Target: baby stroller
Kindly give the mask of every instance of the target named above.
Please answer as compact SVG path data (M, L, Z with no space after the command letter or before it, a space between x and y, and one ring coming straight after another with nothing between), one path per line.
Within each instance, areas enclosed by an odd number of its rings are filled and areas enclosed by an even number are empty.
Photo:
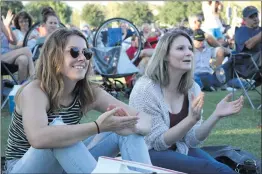
M121 18L113 18L104 22L98 29L94 37L93 42L93 47L92 49L94 53L93 66L96 73L102 76L102 85L108 93L118 98L120 92L124 93L127 97L131 91L127 87L119 78L126 77L138 73L138 68L133 64L139 56L142 46L141 38L138 30L135 25L131 22L125 19ZM126 50L131 46L132 40L135 36L138 41L138 47L133 59L131 61L127 55Z

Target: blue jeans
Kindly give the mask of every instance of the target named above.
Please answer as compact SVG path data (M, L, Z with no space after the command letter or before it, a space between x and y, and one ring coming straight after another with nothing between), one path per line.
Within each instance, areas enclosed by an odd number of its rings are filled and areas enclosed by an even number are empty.
M200 78L198 75L194 75L194 80L200 87L202 91L203 88L204 87Z
M210 88L211 86L214 87L219 87L223 85L224 84L222 84L219 82L214 74L211 74L207 72L208 73L198 73L194 75L195 79L197 77L198 79L199 77L202 84L203 88Z
M195 81L198 83L201 88L201 89L206 88L210 88L211 86L216 87L221 87L223 84L219 82L214 74L206 73L198 73L200 74L195 74L194 77ZM226 84L231 87L237 88L241 88L241 83L245 86L248 85L246 84L248 83L243 80L242 79L240 83L239 80L236 78L229 80Z
M7 169L7 173L64 173L62 172L71 173L91 173L95 169L97 162L99 156L105 156L114 157L121 151L122 158L126 160L139 162L149 164L151 164L147 146L145 145L144 137L135 134L127 136L121 136L115 133L111 132L105 132L98 135L102 137L99 142L89 149L87 148L95 137L95 135L90 137L85 140L66 147L49 149L36 149L32 147L26 152L22 158L15 160L11 160L7 161L6 165ZM57 119L55 119L51 125L57 125ZM64 124L64 123L59 120L59 125Z
M192 174L208 174L233 173L231 174L236 173L229 167L217 161L207 153L204 151L198 148L190 148L189 151L188 155L185 155L180 153L173 150L159 151L153 150L149 150L149 152L151 159L153 165L173 170L187 173Z

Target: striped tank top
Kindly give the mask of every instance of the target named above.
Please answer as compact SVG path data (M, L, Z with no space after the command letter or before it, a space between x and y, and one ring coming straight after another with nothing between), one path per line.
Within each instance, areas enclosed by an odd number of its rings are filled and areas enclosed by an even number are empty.
M31 146L28 141L25 134L22 122L22 116L20 115L15 111L14 110L12 122L9 127L9 133L7 143L6 156L6 160L18 159L23 157L23 156ZM50 123L56 118L61 117L62 118L64 123L68 125L79 124L80 121L82 117L82 113L80 109L80 103L77 96L75 98L71 104L67 107L63 107L57 112L48 111L47 113L48 119L48 123Z

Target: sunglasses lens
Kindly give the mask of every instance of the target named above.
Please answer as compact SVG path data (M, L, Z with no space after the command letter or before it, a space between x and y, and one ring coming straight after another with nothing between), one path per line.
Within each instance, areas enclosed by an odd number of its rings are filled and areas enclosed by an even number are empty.
M79 55L79 49L76 47L70 49L70 53L73 58L77 58Z
M258 14L254 14L252 15L248 18L253 19L258 17Z
M87 60L90 60L92 56L92 52L87 50L87 49L83 51L83 53Z

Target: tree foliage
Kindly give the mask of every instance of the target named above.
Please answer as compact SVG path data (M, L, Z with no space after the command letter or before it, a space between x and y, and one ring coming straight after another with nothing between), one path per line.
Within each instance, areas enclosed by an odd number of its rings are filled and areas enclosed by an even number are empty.
M87 4L83 7L81 15L81 19L87 23L91 26L94 27L98 27L104 22L105 18L105 16L101 6L97 4Z
M235 1L236 2L232 1L227 1L223 2L224 5L224 9L221 14L221 18L225 21L227 18L226 13L227 9L226 7L230 5L231 9L232 9L232 13L231 20L234 20L232 18L234 14L234 13L236 13L235 15L240 18L242 18L242 13L243 9L247 6L250 6L251 5L256 7L260 12L261 14L261 2L259 1L243 1L239 2ZM235 10L235 12L233 11ZM232 22L234 21L230 21Z
M140 26L141 25L145 22L152 23L154 19L154 17L151 11L148 6L148 4L144 2L139 2L129 1L120 5L119 12L120 17L124 18L131 21L136 25Z
M1 11L1 16L5 16L6 15L8 10L10 10L15 14L22 10L24 7L21 1L0 1Z
M119 17L120 15L119 11L115 9L120 9L120 3L118 2L110 1L106 7L104 11L104 12L106 19L114 18L115 17Z
M72 19L71 23L74 25L79 27L81 23L80 19L81 21L80 12L78 10L74 9L72 13Z
M159 8L159 13L157 17L157 19L163 23L171 25L177 25L181 22L185 20L187 20L188 16L195 14L200 14L202 13L201 2L191 1L184 2L182 1L167 1L163 6Z
M61 22L65 24L71 22L72 9L67 4L63 2L51 1L39 1L35 2L31 2L27 4L26 5L25 7L28 13L31 14L35 21L42 21L42 17L41 12L43 8L49 6L53 8L58 16Z

